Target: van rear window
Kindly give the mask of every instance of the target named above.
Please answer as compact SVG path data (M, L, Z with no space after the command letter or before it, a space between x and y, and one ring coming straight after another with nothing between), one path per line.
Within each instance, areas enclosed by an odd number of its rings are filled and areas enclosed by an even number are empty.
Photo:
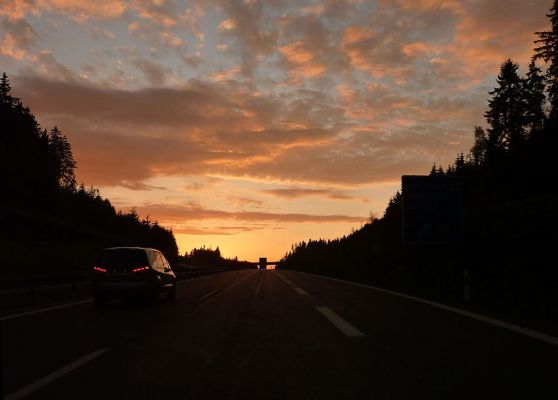
M135 268L149 265L145 251L141 249L105 249L101 255L100 266L107 268Z

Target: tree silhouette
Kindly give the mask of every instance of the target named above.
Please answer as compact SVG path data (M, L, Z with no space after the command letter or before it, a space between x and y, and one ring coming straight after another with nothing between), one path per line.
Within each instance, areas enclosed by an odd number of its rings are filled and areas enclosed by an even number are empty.
M74 171L76 167L76 162L73 157L70 144L66 137L60 131L56 125L54 128L52 128L48 137L49 141L49 149L53 156L55 164L55 173L60 186L65 189L75 190L76 184Z
M8 77L4 72L0 81L0 167L1 189L0 204L4 212L0 222L0 239L9 252L0 251L0 280L8 274L18 277L40 274L44 276L88 271L98 252L104 247L125 245L160 248L171 262L178 258L178 250L173 232L148 219L141 219L134 210L128 213L117 212L108 200L101 197L98 190L93 187L86 188L84 184L76 185L74 172L76 165L68 139L56 126L49 131L40 127L31 111L17 98L12 96ZM17 257L6 259L10 254L17 254Z
M492 153L500 153L506 150L513 152L524 142L525 136L525 129L528 123L528 107L526 95L524 88L523 80L517 73L518 65L508 58L502 65L497 80L498 85L494 90L490 92L489 107L485 114L486 121L489 125L488 132L488 140L489 152L488 157L492 156Z
M472 160L473 163L478 166L486 162L487 153L488 147L488 136L483 128L477 125L474 129L474 144L471 150Z
M11 87L7 74L4 72L0 81L0 102L4 103L8 103L11 104L11 99L12 99L10 94L11 90Z
M539 45L535 50L534 59L542 59L549 64L546 75L548 90L548 97L550 105L549 118L552 122L558 120L558 0L555 0L552 8L547 16L550 20L551 24L551 30L547 31L535 32L540 38L534 42Z
M509 59L501 65L494 90L490 91L488 108L484 116L488 124L487 129L479 126L474 127L474 143L468 155L458 154L454 161L445 171L435 163L429 171L430 176L452 175L462 186L463 248L438 244L422 246L404 244L401 239L403 196L399 191L390 199L383 217L370 222L346 236L333 240L311 240L294 244L278 268L288 268L356 280L451 302L460 302L463 285L463 266L467 265L471 278L469 283L479 308L486 307L492 311L502 307L509 313L521 308L541 318L554 318L553 323L558 323L554 310L558 307L558 269L546 260L554 258L558 220L558 187L555 183L558 170L556 158L558 119L558 0L556 0L549 16L552 26L551 32L537 32L540 39L525 77L518 75L518 65ZM534 61L540 58L550 63L545 76ZM546 110L548 102L551 106L548 117Z
M526 118L532 132L538 132L542 131L546 117L545 112L546 97L545 93L546 87L545 79L540 68L536 66L535 59L532 59L529 65L528 71L524 82L525 86L527 106L527 113Z

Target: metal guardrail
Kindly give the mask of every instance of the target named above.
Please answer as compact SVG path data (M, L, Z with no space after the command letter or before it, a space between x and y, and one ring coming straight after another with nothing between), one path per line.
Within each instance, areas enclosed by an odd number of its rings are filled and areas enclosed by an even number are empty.
M80 276L68 277L60 277L38 278L23 280L0 281L0 294L11 294L27 292L32 295L39 290L51 290L70 287L75 290L79 286L85 286L89 284L91 280L90 276L78 275Z
M24 280L0 281L0 295L16 295L27 294L32 297L39 291L58 290L70 288L75 291L80 287L90 286L91 282L91 275L79 275L71 277L59 277L39 278ZM192 277L228 271L228 269L222 268L193 268L174 272L178 281L184 280Z

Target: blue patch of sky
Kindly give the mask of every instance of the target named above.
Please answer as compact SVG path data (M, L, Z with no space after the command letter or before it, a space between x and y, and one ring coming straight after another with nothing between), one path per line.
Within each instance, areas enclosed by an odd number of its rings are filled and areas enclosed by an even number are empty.
M40 50L49 50L58 62L71 68L80 67L88 57L93 43L89 34L85 29L86 24L80 25L74 21L64 18L56 18L51 14L45 13L42 19L34 19L32 25L42 39L39 45ZM83 45L85 43L92 45Z
M202 67L198 73L198 78L205 80L210 79L211 73L230 70L240 64L240 59L237 52L234 51L235 42L233 37L224 33L218 32L218 25L227 18L221 13L215 11L205 13L200 20L201 29L204 34L204 45L200 52L200 56L202 60ZM218 46L224 44L229 47L228 51L223 52L218 50Z

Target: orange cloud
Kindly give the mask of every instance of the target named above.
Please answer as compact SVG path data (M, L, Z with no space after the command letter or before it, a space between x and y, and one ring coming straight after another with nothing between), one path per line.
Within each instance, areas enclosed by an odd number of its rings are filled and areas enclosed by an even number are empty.
M226 19L221 21L218 27L218 31L222 36L235 41L238 53L241 59L241 74L248 76L252 75L262 56L270 54L274 51L279 34L278 30L273 26L275 22L267 17L264 12L264 6L262 2L239 1L231 2L230 1L219 2L219 6L226 15Z
M238 75L240 73L241 69L240 67L236 67L225 71L221 71L211 74L211 78L216 81L219 82L223 82L231 79Z
M180 47L183 43L183 39L177 36L171 34L167 32L161 32L160 34L161 36L168 45L175 48Z
M127 7L125 2L121 0L104 0L100 1L78 0L36 0L35 6L39 10L54 12L69 16L78 20L83 20L91 17L108 19L120 17L125 11Z
M22 18L29 13L39 14L46 11L63 15L79 21L91 18L106 19L114 19L120 17L127 11L134 11L140 18L147 19L151 22L167 27L176 26L178 18L193 27L196 23L196 17L204 13L196 6L194 10L190 9L181 14L178 7L174 1L146 0L100 0L96 1L86 0L5 0L0 5L0 15L5 15L15 19Z
M25 58L27 51L33 47L37 39L37 34L29 23L24 19L17 19L10 18L6 19L0 20L0 27L7 31L6 32L0 44L0 55L1 55L18 60L22 60Z
M20 19L30 12L34 9L34 5L32 0L8 0L0 2L0 15L4 15L11 19Z
M234 29L236 26L235 21L231 19L228 19L221 21L218 26L218 29L222 31L225 31Z
M2 43L0 52L24 59L21 81L13 80L21 95L43 121L56 121L72 139L80 164L79 175L95 184L133 186L148 178L162 175L199 174L296 184L337 185L392 181L401 173L429 169L432 160L444 161L453 158L456 151L467 151L470 126L481 121L487 88L478 84L494 77L501 62L509 56L524 59L530 55L532 33L546 23L542 1L534 1L536 11L517 0L504 3L493 0L474 2L382 0L379 7L368 8L365 2L356 7L354 2L327 2L319 6L302 3L298 9L274 3L273 13L263 2L219 2L212 20L221 22L218 31L211 25L211 44L226 52L207 59L214 51L185 54L182 50L178 58L187 63L186 73L162 57L156 61L138 48L111 50L111 56L122 60L109 77L102 70L108 67L87 60L87 66L72 67L56 62L55 51L32 53L34 44L16 45L14 40L24 37L9 30L13 38ZM174 1L126 1L129 41L140 37L163 55L162 49L190 49L192 35L182 37L178 30L183 25L164 21L166 17L196 25L200 12L194 5L190 14ZM117 81L137 90L117 90L104 84ZM31 78L43 72L42 76L62 77L66 83ZM84 82L73 68L84 72L86 67L91 81ZM23 14L22 8L5 8L5 14ZM166 156L150 157L148 149L155 149ZM148 84L159 87L151 90L131 86ZM193 71L192 65L212 66ZM204 34L185 26L189 33ZM459 150L449 143L461 143ZM181 80L197 74L197 79Z
M148 20L152 23L164 26L165 27L171 27L177 25L178 8L173 1L155 0L133 0L132 6L140 17Z
M374 68L372 61L365 50L373 45L374 32L360 26L349 26L345 31L341 44L342 48L347 54L351 64L357 68L365 70L370 70Z
M235 234L229 231L205 229L195 228L174 228L173 231L174 234L197 235L208 235L217 236L228 235L232 235Z
M425 42L415 42L407 44L402 46L402 52L407 56L412 57L426 55L436 55L441 53L442 51L440 47L435 45L430 44Z
M384 5L391 5L394 3L398 5L404 9L411 10L424 10L449 9L453 10L460 9L462 3L458 0L381 0L380 3Z
M290 188L281 188L277 189L262 190L262 193L269 194L277 197L289 199L294 199L312 196L316 196L323 197L336 200L362 200L362 198L351 196L335 190L325 189L312 189Z
M175 206L166 204L148 204L137 208L138 212L143 215L156 215L163 221L171 222L188 221L215 220L233 220L253 222L269 221L274 222L299 223L305 223L309 222L318 223L345 222L352 222L357 223L365 221L364 217L341 215L320 215L297 213L278 213L247 211L240 211L236 212L208 209L200 206L194 205Z
M295 76L307 78L314 78L324 74L326 71L326 67L324 64L316 62L314 53L310 51L307 44L301 41L299 41L280 47L279 52L283 55L291 66L289 72Z
M547 0L536 0L528 3L522 0L511 0L504 2L496 0L487 0L473 5L465 3L458 11L459 19L455 29L455 37L447 52L456 60L460 60L463 65L463 71L469 79L489 74L495 75L500 65L505 59L510 58L523 64L527 64L532 54L533 42L536 38L533 32L547 29L548 21L542 17L541 10L551 8L551 2Z
M17 39L9 32L4 36L0 45L0 55L1 55L19 60L23 60L25 56L26 52L20 48L17 43Z
M283 103L264 96L254 96L249 92L242 94L236 89L194 81L188 86L181 89L147 89L132 91L99 88L72 82L55 82L37 78L14 80L14 86L38 115L55 117L56 122L70 137L80 166L78 170L80 178L96 184L119 184L136 181L160 174L196 174L208 172L229 174L237 169L246 169L263 162L270 162L281 153L298 146L310 146L327 141L335 133L310 120L306 122L307 128L291 129L280 127L283 117L293 121L308 115L304 107L315 108L317 121L326 119L319 114L317 102L308 100L308 105L301 103L292 106L300 116L291 113ZM153 66L142 61L139 67L145 68L144 74L152 73L155 85L158 79L157 70L149 71Z
M279 51L287 58L289 62L296 64L305 64L313 60L314 56L310 51L304 48L304 43L300 41L298 42L292 43L279 48Z
M217 226L213 228L184 227L178 228L173 228L173 233L177 234L194 235L198 235L227 236L259 230L266 229L283 229L280 227L270 227L266 225L260 226L257 224L251 224L247 226Z

